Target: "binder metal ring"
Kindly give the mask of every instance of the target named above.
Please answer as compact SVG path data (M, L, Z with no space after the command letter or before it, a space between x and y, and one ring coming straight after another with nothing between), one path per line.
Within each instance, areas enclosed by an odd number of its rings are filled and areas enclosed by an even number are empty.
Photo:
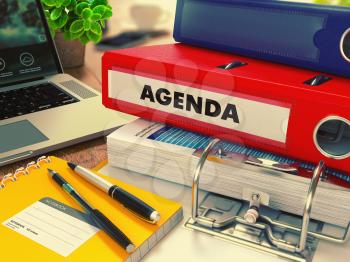
M317 232L309 231L309 226L311 215L312 206L319 181L322 179L325 168L325 163L321 160L313 172L305 202L302 220L302 224L301 228L281 222L272 220L271 218L262 215L259 217L259 221L253 224L249 223L239 216L234 216L222 221L216 221L205 216L209 210L205 210L200 216L199 212L198 195L200 187L199 183L201 174L204 166L210 154L219 143L221 139L213 139L201 154L193 175L192 192L192 208L191 217L185 225L186 227L204 232L228 240L235 238L235 236L228 236L227 233L222 233L217 231L218 229L226 227L233 223L252 226L260 230L265 230L267 236L269 240L278 250L278 251L271 250L270 253L281 255L285 253L285 257L295 259L299 261L309 261L308 257L304 257L304 253L308 251L306 246L308 237L312 237L316 239L324 240L341 244L347 242L350 237L350 221L348 224L344 234L340 237L333 236ZM272 227L278 227L293 231L299 235L299 244L294 244L290 243L276 237L273 232ZM254 247L259 250L268 251L268 248L264 247L257 247L247 242L247 246ZM225 152L220 149L219 154L224 156ZM231 242L240 243L245 241L233 241ZM294 253L299 255L290 255Z

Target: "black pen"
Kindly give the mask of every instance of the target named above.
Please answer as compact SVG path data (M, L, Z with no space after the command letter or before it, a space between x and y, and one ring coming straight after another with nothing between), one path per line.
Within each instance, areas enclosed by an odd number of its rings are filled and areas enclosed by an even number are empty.
M82 198L76 190L62 177L56 172L48 168L49 173L54 181L66 192L75 200L79 203L82 207L90 216L98 226L114 240L120 245L129 253L133 252L135 249L134 245L123 232L119 229L105 216L98 210L92 207L86 200Z
M160 216L159 212L135 196L131 194L119 187L110 183L102 178L98 176L89 170L77 165L73 163L68 163L68 166L83 178L109 195L109 196L118 201L125 207L141 218L151 223L156 223L160 220Z

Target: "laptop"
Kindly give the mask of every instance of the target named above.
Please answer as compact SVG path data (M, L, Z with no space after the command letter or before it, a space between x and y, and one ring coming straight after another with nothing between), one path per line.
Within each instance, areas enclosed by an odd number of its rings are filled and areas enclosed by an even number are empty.
M107 135L119 126L135 118L128 115L107 109L102 104L102 99L99 93L71 76L63 73L62 67L39 0L6 0L0 2L0 166L37 155L101 136Z

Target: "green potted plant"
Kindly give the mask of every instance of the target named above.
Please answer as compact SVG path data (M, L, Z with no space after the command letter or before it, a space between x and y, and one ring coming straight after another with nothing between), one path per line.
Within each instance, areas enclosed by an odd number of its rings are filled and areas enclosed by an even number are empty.
M64 68L69 68L81 66L84 62L85 50L85 45L89 42L98 43L102 37L103 28L105 28L106 22L112 15L112 7L108 4L108 0L41 0L51 33L54 37L59 55Z

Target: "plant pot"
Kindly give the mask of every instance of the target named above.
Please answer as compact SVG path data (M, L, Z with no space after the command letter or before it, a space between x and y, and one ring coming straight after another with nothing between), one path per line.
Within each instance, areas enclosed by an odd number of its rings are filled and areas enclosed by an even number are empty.
M66 69L78 67L80 67L84 65L85 53L85 45L82 44L79 40L69 41L64 40L63 33L59 32L57 32L55 39L55 43L63 68Z

